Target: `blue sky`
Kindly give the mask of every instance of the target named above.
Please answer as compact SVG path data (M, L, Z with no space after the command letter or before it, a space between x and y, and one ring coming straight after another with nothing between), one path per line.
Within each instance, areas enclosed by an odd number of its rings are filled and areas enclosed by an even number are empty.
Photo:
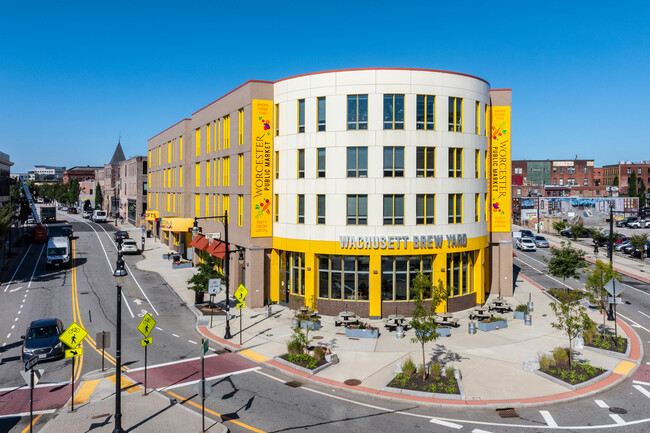
M513 159L594 158L598 166L624 160L650 160L650 142L648 138L650 87L650 5L639 1L613 6L612 2L588 1L505 2L453 1L296 2L140 1L88 2L50 1L1 2L0 49L0 150L10 154L13 172L25 172L35 164L62 165L100 165L109 161L119 136L127 157L146 154L146 140L249 79L272 80L309 72L360 67L405 67L438 69L466 73L486 79L493 88L513 88Z

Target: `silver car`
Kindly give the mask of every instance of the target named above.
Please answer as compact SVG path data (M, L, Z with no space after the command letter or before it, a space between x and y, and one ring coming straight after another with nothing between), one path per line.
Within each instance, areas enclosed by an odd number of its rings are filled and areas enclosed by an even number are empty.
M545 237L541 236L535 236L533 240L537 248L549 248L550 246L548 242Z
M534 242L531 238L521 238L518 243L517 246L520 250L525 251L536 251L536 246Z
M127 239L129 238L121 240L121 244L120 251L124 254L139 254L139 250L137 244L137 242L133 239Z

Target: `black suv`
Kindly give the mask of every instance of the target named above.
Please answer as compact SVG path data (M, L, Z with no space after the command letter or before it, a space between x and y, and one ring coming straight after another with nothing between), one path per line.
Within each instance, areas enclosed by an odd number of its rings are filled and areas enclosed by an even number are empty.
M119 231L115 233L115 242L118 242L118 244L121 240L129 238L129 236L128 232L124 231Z
M64 358L64 349L63 344L58 338L64 330L62 322L59 319L51 318L34 321L30 324L25 335L20 337L23 339L22 356L23 363L27 361L34 356L37 356L39 360Z

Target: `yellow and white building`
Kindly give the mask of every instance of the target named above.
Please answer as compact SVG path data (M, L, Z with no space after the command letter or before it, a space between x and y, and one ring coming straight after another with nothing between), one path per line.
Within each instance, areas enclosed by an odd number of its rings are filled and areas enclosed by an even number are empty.
M380 68L321 72L282 79L275 82L250 81L149 140L149 177L148 216L152 229L175 250L183 252L192 244L200 261L210 252L221 259L225 258L217 238L224 235L219 219L199 219L203 235L194 240L188 230L195 217L213 217L228 212L230 245L246 249L242 257L231 255L231 289L243 282L250 292L247 305L261 306L266 299L292 304L316 302L321 313L334 315L346 307L364 317L379 317L398 312L408 314L412 308L410 282L419 270L450 288L451 298L440 308L455 312L481 303L489 291L512 292L512 252L509 222L510 90L491 90L486 80L463 74L430 70Z

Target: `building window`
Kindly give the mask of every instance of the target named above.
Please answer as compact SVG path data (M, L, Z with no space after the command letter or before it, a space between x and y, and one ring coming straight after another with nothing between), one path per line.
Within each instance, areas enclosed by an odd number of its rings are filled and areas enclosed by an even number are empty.
M317 97L317 131L326 131L326 97Z
M195 217L200 217L200 194L195 194Z
M300 98L297 102L297 109L298 113L297 120L298 121L297 130L298 133L304 133L305 131L305 100Z
M435 96L431 95L417 95L416 110L416 130L435 130Z
M275 206L274 211L274 221L277 222L279 221L279 195L275 193L274 198L275 198L274 202Z
M222 197L223 202L222 207L224 216L226 213L230 214L230 205L229 195L225 194ZM226 219L229 223L230 221L230 215Z
M557 172L557 167L553 167L553 173L556 174Z
M384 149L384 177L404 177L404 147L399 147L386 146Z
M208 160L206 162L206 186L209 187L211 183L211 162L212 161ZM170 178L169 180L171 183L171 176L168 177Z
M462 194L448 194L448 224L462 224Z
M586 165L584 168L584 174L588 174L588 168Z
M200 155L201 139L201 132L200 128L196 128L195 131L195 155L198 156ZM159 161L160 159L160 152L159 153ZM160 147L159 150L160 151Z
M518 188L516 190L516 196L521 196L521 190L522 189Z
M322 178L326 177L326 173L325 169L326 165L326 161L325 156L326 152L325 148L317 148L317 177Z
M403 301L412 299L415 294L410 292L409 288L413 285L413 281L419 272L433 281L433 268L434 256L385 256L381 258L381 297L382 301ZM423 297L431 299L431 294L426 293Z
M463 124L462 120L463 116L463 99L455 97L449 97L448 104L449 111L448 116L449 121L448 130L452 132L463 132Z
M589 180L588 178L584 178L584 186L588 186Z
M223 186L228 186L230 185L229 181L230 167L229 160L230 162L230 157L224 157L223 160Z
M565 179L561 178L559 180L559 185L562 186L564 185L564 180Z
M326 298L338 300L369 300L369 256L318 255L318 294L319 298Z
M223 149L229 149L230 147L230 115L226 115L223 119L224 130L223 132L224 136L224 140Z
M368 147L347 147L347 177L354 178L354 177L363 178L367 178L367 165Z
M347 225L367 225L367 195L347 195Z
M195 185L196 187L200 187L201 185L201 163L199 162L200 163L195 163ZM163 171L163 175L165 173L164 169ZM163 184L165 183L163 178Z
M304 224L305 219L304 212L304 198L305 198L303 194L299 194L297 197L297 223L300 224Z
M384 130L404 130L404 94L384 94Z
M421 178L431 178L435 177L435 147L416 147L416 177Z
M298 149L297 152L297 178L304 178L305 176L305 169L304 154L305 150L303 149Z
M279 104L275 104L275 117L274 121L275 125L275 136L279 136L279 119L280 115L279 108Z
M238 110L238 145L243 145L244 139L244 109L242 108Z
M243 214L244 208L243 199L243 195L238 195L238 226L242 227L244 218Z
M480 194L475 194L475 222L479 222L480 220Z
M239 153L238 158L238 185L241 186L244 184L244 155Z
M430 225L435 224L435 194L417 194L416 197L416 225Z
M476 135L480 135L481 113L480 106L480 102L476 100L475 107L475 133Z
M448 155L448 174L449 178L463 178L463 148L449 148Z
M279 151L275 151L275 159L274 163L275 169L275 179L279 179L279 171L280 173L279 166L280 162L279 161Z
M211 151L211 124L209 123L207 124L206 125L206 153L210 153ZM169 158L170 160L171 158L171 151L170 153ZM171 144L171 143L172 142L168 143Z
M384 225L404 225L404 195L393 194L383 195L383 221Z
M320 195L317 195L317 224L326 224L326 215L325 217L326 209L326 202L325 198L326 196L322 194L318 194Z
M575 174L575 167L567 167L567 174Z
M479 179L480 177L480 152L481 151L477 150L475 152L475 178Z
M475 291L473 274L474 264L473 252L463 252L461 253L455 253L447 254L447 286L450 290L452 296L464 295Z
M367 93L362 95L348 95L347 100L347 130L368 130L368 97Z

